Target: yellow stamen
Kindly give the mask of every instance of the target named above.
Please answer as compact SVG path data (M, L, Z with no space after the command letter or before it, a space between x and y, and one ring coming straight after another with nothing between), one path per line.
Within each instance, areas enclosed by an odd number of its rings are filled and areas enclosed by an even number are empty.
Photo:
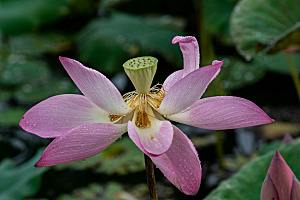
M124 100L130 108L134 110L134 114L133 121L134 121L136 126L140 128L147 128L151 126L151 122L150 117L154 117L153 108L155 109L159 108L160 105L165 95L165 92L161 84L156 84L158 85L153 86L148 93L142 93L135 91L130 92L123 95ZM109 117L112 122L116 122L123 118L123 116L119 115L110 114Z
M120 120L120 119L124 117L121 115L119 115L109 114L109 118L111 122L116 122Z

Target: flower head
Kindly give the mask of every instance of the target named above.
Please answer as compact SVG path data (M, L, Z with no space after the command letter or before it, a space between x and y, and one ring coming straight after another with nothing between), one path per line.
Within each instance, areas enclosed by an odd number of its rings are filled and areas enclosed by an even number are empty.
M201 167L197 152L189 138L168 120L171 120L202 128L216 130L237 128L262 124L271 123L272 121L269 116L253 103L243 98L227 96L211 97L200 99L211 81L217 76L223 63L222 61L213 61L211 65L199 68L199 51L198 44L195 38L190 36L185 37L175 36L172 42L180 45L184 60L183 69L175 72L168 77L162 85L155 85L151 87L153 78L157 67L157 59L150 57L141 57L132 59L123 64L126 73L134 85L136 90L122 96L113 84L102 73L86 67L77 61L60 56L61 63L83 95L67 94L51 97L41 102L29 110L20 121L20 125L24 130L45 138L56 138L49 144L36 166L49 166L81 159L95 155L115 141L123 134L128 131L128 135L137 146L147 155L151 158L154 163L171 182L185 194L196 194L200 186L201 178Z
M277 151L273 157L272 161L268 170L267 175L262 186L261 195L261 200L299 200L300 198L300 183L295 176L284 159L278 151Z

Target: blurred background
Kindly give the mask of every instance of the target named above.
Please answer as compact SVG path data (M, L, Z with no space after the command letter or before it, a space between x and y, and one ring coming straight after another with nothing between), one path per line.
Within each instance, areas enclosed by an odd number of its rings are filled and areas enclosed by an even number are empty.
M143 155L126 135L100 154L87 160L46 168L34 168L33 165L40 155L41 151L50 141L22 131L18 126L18 122L27 109L44 99L54 95L79 92L66 73L58 60L59 55L76 59L108 76L123 93L131 91L133 87L123 72L122 63L133 57L148 55L157 57L159 61L158 68L154 83L162 83L169 74L182 67L182 59L179 47L170 43L175 35L192 35L198 39L201 50L201 66L210 64L213 59L224 60L225 64L219 76L209 87L204 96L221 95L233 95L249 99L264 109L277 122L271 125L218 132L214 132L178 125L190 137L197 148L203 167L203 179L198 195L193 197L185 196L168 182L158 169L156 173L159 199L204 199L223 180L228 179L244 165L277 148L282 148L300 133L300 83L299 79L300 59L299 53L300 35L300 0L294 0L185 0L154 0L150 1L144 0L0 0L0 200L37 199L82 200L145 200L149 198L144 169Z

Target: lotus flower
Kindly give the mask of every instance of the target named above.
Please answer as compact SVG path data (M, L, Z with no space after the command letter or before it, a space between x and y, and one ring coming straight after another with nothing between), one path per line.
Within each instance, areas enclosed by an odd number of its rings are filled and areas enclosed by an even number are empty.
M132 140L144 154L148 155L169 181L186 194L191 195L196 194L200 186L201 178L201 167L197 152L189 138L179 129L171 124L171 120L202 128L216 130L238 128L257 125L271 123L271 118L253 103L243 98L228 96L211 97L200 99L211 81L217 76L223 63L222 61L213 61L211 65L199 68L199 51L198 44L195 38L190 36L184 37L177 36L172 40L173 44L179 43L183 56L183 69L175 72L168 77L162 85L155 85L151 88L153 77L156 72L157 60L152 57L142 57L131 59L123 65L126 73L132 82L136 90L122 96L112 82L99 72L86 67L79 62L65 57L59 58L63 66L83 95L71 94L66 94L50 97L30 109L23 117L20 122L20 126L25 130L44 138L55 138L47 147L36 166L50 166L82 159L95 155L107 147L119 138L126 132Z
M267 175L262 186L261 195L261 200L299 200L300 198L300 183L297 179L292 171L281 155L278 151L274 155L267 173Z

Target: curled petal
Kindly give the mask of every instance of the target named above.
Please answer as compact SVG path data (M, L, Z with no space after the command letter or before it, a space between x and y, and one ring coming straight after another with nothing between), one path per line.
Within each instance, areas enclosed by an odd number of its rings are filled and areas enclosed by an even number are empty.
M186 76L176 83L167 91L165 96L158 110L160 113L165 115L170 114L174 114L179 112L187 108L193 104L196 100L200 98L205 91L209 84L217 75L220 71L221 65L224 63L220 61L209 66L203 67L194 71Z
M173 131L172 124L168 121L161 121L154 118L152 118L151 121L151 126L148 128L140 128L136 127L134 123L130 121L128 123L128 132L129 136L133 141L145 154L156 155L160 155L167 151L171 145L173 137Z
M215 97L210 97L198 100L190 107L186 110L180 113L166 116L169 119L182 123L201 128L213 130L219 130L232 129L252 126L264 124L272 123L273 121L267 114L251 101L242 98L231 96L217 96Z
M174 125L174 134L173 141L171 146L167 152L159 156L151 156L151 158L154 163L162 172L168 180L184 193L188 195L195 195L198 191L200 186L202 173L200 161L196 150L194 146L187 136L176 127Z
M58 164L67 163L72 161L79 160L95 155L108 146L121 136L122 134L126 132L126 124L106 124L97 123L91 124L83 125L74 129L70 131L66 134L60 137L55 138L48 146L44 152L40 159L35 165L39 167L46 166L50 166Z
M113 114L125 114L129 112L129 109L122 97L122 96L118 90L109 79L107 79L104 75L97 71L86 67L79 62L75 60L64 57L60 57L59 59L67 72L77 86L84 95L93 102L100 107L105 110Z
M263 200L279 200L279 198L275 187L270 177L269 176L268 174L262 186L262 187L260 199Z
M193 71L199 68L199 63L200 59L198 42L197 41L195 37L191 36L184 36L186 37L179 36L175 36L172 41L173 44L175 44L179 43L180 48L183 55L184 68L185 74L191 73Z
M20 121L19 125L26 131L33 133L41 137L48 138L60 136L66 133L70 130L78 126L89 123L97 123L95 122L104 123L109 122L108 113L104 111L97 106L91 102L85 97L81 95L65 94L51 97L41 102L33 107L28 111L24 115Z
M177 82L188 74L199 68L199 57L200 57L199 53L199 49L197 41L195 37L189 36L184 37L180 36L175 36L172 41L173 45L179 43L181 51L182 51L183 57L184 66L182 70L179 70L173 73L167 77L163 84L163 88L167 91Z

